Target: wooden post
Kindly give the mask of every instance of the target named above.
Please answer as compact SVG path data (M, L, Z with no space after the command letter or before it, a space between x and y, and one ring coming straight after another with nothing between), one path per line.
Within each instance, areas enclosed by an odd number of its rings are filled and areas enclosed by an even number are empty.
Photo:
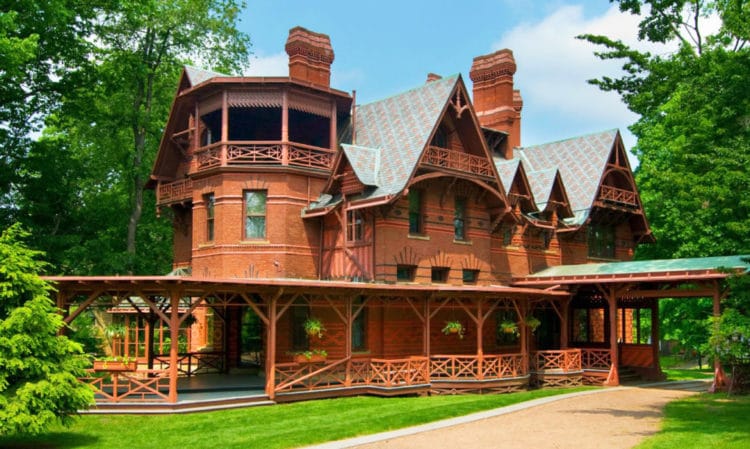
M270 299L268 309L267 343L266 352L266 393L270 400L275 400L275 364L276 342L277 312L277 297L275 296Z
M352 348L353 316L353 297L349 295L346 299L345 308L345 336L346 334L345 343L345 356L348 360L346 365L345 382L345 386L351 386L351 364ZM363 313L361 309L359 313Z
M285 89L282 94L282 115L281 134L282 156L282 165L288 165L289 161L289 129L288 125L289 121L288 116L288 93Z
M424 356L429 358L431 353L430 342L430 333L431 319L430 304L431 296L425 297L424 308L423 333L423 348Z
M665 379L661 370L659 360L659 343L660 339L659 332L659 318L658 299L653 299L651 306L651 337L653 356L653 368L655 377L661 380Z
M477 302L477 316L476 327L477 333L476 340L477 348L478 370L478 379L483 381L483 335L484 317L482 309L482 299L478 297Z
M714 357L714 376L712 384L708 391L712 392L716 392L727 386L726 376L720 361L719 357ZM721 314L721 298L718 281L714 283L713 302L713 317L718 318ZM716 326L718 326L717 322Z
M614 286L609 288L609 292L606 296L609 307L610 349L612 366L610 367L610 371L606 381L605 380L604 385L611 386L615 386L619 385L619 374L618 370L619 360L617 333L617 326L618 322L617 317L617 300Z
M570 306L570 299L568 299L561 301L560 310L561 318L561 322L560 345L561 349L567 349L569 345L569 332L570 324L569 326Z
M329 148L335 151L337 148L337 108L336 101L332 99L331 104L331 116L330 133L330 137Z
M179 356L178 340L179 342L179 302L180 296L179 292L174 290L170 292L170 313L169 317L170 343L169 387L169 402L173 403L177 403L178 358Z
M154 324L156 320L155 319L153 311L150 311L146 317L145 326L145 346L147 361L147 368L151 371L153 368L154 353L153 349L154 345L153 332L155 328Z
M222 98L222 119L221 140L222 142L220 154L220 166L227 166L227 143L229 139L228 132L228 92L224 90Z

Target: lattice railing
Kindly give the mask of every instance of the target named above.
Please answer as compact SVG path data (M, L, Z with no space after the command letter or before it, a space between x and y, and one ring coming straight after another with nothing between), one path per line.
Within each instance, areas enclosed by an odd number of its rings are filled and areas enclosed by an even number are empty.
M599 201L607 201L630 206L638 206L635 192L629 190L621 189L606 185L602 185L600 191Z
M429 146L422 159L422 163L429 165L470 173L486 177L493 177L493 171L490 161L486 158L473 155L458 151L446 149L441 147Z
M412 357L404 359L371 359L370 363L371 375L370 384L375 385L389 387L407 386L424 384L428 384L430 380L429 375L429 359L426 357Z
M79 380L90 386L94 391L97 402L128 402L147 401L151 402L168 401L169 379L168 370L139 370L135 372L106 372L90 370L90 375Z
M207 147L202 148L195 152L194 156L196 164L196 168L198 171L220 166L221 162L222 144L218 143Z
M582 370L581 359L581 349L568 349L566 350L560 350L538 351L532 354L531 369L537 372L548 371L558 371L565 372Z
M430 358L430 378L434 380L484 380L519 377L526 374L523 361L523 354L501 354L499 355L485 355L481 356L471 355L435 355Z
M157 204L161 205L173 203L192 199L193 187L193 183L191 179L184 179L168 183L160 184L158 188L157 200Z
M282 163L283 155L282 147L280 144L262 145L252 145L229 145L227 148L227 165L248 165L271 164L278 164Z
M299 166L313 168L331 169L333 165L333 160L335 155L334 151L329 150L317 147L307 146L298 144L290 145L289 152L289 165Z
M178 372L183 375L190 376L198 374L215 373L223 372L224 362L224 354L220 352L189 352L178 354ZM153 358L155 363L159 363L162 369L168 370L170 366L170 355L157 355Z
M611 355L611 351L607 349L581 349L581 364L583 369L591 369L610 370L612 361Z
M276 382L275 391L279 392L301 390L311 390L335 387L346 386L347 382L347 359L343 359L330 364L324 362L298 363L283 363L275 365L275 378Z

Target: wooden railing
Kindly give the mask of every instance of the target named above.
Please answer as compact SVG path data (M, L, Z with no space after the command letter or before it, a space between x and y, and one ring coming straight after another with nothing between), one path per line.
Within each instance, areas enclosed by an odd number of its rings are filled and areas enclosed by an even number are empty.
M225 166L233 167L266 165L276 165L293 166L331 170L336 152L330 149L297 143L273 141L236 141L234 142L218 142L198 149L194 152L192 169L198 172L216 167Z
M198 374L215 373L223 372L224 364L224 354L221 352L189 352L178 354L178 372L184 375L189 376ZM159 364L162 369L168 370L170 366L170 356L166 354L154 356L154 362Z
M193 183L191 179L184 179L176 181L170 183L160 184L157 191L157 205L165 205L188 200L192 200Z
M89 370L89 376L78 379L90 386L94 391L97 402L142 402L146 401L153 402L168 401L169 378L167 370L139 370L134 372L102 371Z
M622 204L630 206L638 206L635 192L629 190L621 189L606 185L602 185L600 191L599 201L607 201L619 204Z
M283 363L275 365L276 392L304 391L311 391L329 388L359 386L398 387L429 384L429 360L425 357L412 357L403 359L343 359L330 363L324 362L302 363Z
M531 367L532 371L539 372L550 371L563 372L582 371L581 354L581 349L567 349L565 350L555 350L539 351L532 353L531 362Z
M582 369L587 370L610 370L612 361L610 349L585 349L581 348L581 361Z
M446 149L439 147L431 146L427 148L422 159L423 164L446 168L458 171L469 173L486 177L494 177L490 161L486 158L473 155L458 151Z
M485 380L518 377L527 374L523 354L503 354L499 355L485 355L481 356L471 355L435 355L430 358L430 378L434 380Z

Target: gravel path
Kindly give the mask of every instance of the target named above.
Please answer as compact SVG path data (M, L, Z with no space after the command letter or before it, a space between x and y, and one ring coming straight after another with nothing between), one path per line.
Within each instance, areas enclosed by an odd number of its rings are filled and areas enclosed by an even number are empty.
M539 448L566 449L622 449L631 448L646 437L658 431L664 405L668 402L706 389L706 384L684 383L648 387L622 387L568 395L561 399L553 397L464 417L392 432L330 443L315 447L322 449L353 447L360 449L469 448L478 449L489 448L518 449Z

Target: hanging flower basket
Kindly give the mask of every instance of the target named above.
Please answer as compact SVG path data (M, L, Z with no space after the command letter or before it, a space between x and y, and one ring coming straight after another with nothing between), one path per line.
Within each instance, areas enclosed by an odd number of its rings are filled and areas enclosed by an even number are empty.
M303 325L305 330L309 337L323 338L324 333L326 330L321 320L317 318L311 317L305 321Z
M295 353L293 354L294 362L302 364L313 363L321 363L327 361L327 352L324 350L314 350L312 351L306 351Z
M532 315L528 315L525 320L525 323L532 333L540 326L541 322L540 320Z
M506 320L500 323L498 327L499 331L506 334L517 334L518 332L518 324L512 321Z
M441 331L446 335L457 334L460 339L464 338L465 329L460 321L447 321L445 325Z

